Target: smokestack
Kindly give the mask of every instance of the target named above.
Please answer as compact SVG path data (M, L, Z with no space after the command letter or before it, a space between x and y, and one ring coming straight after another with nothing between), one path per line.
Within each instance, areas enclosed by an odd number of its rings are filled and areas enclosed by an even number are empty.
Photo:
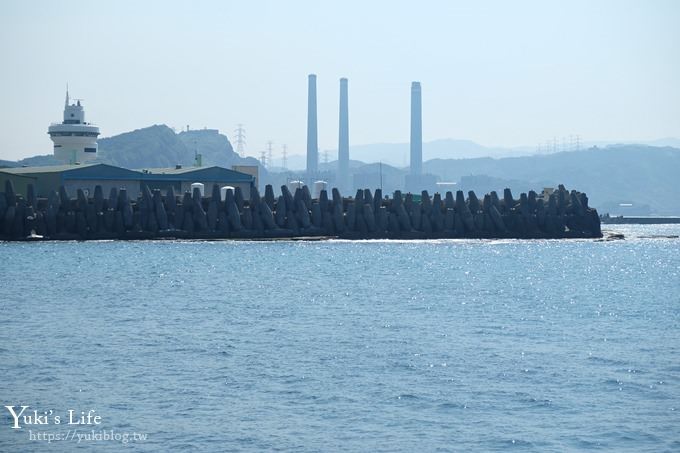
M312 183L311 179L315 177L318 171L318 149L317 126L317 111L316 88L316 75L311 73L308 77L308 110L307 133L307 170L308 184Z
M349 136L348 113L348 80L345 78L340 78L340 94L339 117L339 133L338 156L338 163L337 184L340 189L346 191L350 189L349 184Z
M421 93L421 87L420 82L412 82L411 89L411 119L410 142L410 173L414 176L418 176L422 174L422 116Z

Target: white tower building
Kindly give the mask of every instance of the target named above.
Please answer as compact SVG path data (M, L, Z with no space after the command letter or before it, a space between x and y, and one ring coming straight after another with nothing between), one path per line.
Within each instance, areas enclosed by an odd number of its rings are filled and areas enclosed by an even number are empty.
M98 127L89 123L85 122L85 114L79 99L73 104L69 104L69 94L67 88L64 112L64 119L62 123L53 123L48 129L48 133L54 144L54 156L63 163L71 164L82 163L96 159L98 147L97 142L97 138L100 132Z

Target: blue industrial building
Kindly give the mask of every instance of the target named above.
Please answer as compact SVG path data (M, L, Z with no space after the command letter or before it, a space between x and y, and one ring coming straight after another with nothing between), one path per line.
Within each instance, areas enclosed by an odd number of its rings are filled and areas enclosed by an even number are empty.
M208 194L214 184L221 186L241 187L244 197L249 197L251 190L255 183L255 178L251 175L217 166L205 167L184 167L178 166L174 168L133 170L101 163L89 164L6 168L0 169L0 183L4 184L5 179L15 180L19 177L30 178L38 197L47 197L52 190L56 191L63 185L69 194L74 195L80 188L88 195L93 195L95 186L100 185L106 194L113 188L119 189L125 188L130 196L135 197L139 195L143 187L147 186L151 189L159 189L164 192L171 186L177 194L191 190L191 183L203 183Z

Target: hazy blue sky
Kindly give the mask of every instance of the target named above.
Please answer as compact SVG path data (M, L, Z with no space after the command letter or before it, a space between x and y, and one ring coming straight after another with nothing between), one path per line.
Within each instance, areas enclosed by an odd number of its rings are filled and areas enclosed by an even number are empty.
M50 122L61 120L65 85L68 81L73 96L83 98L88 119L100 126L104 137L161 122L175 127L218 128L230 137L237 122L246 124L249 154L256 155L273 139L277 155L282 143L287 143L291 154L302 154L305 146L307 73L318 74L319 149L337 148L338 78L349 77L351 143L408 142L410 81L421 80L423 90L424 139L465 138L489 145L534 145L555 136L578 134L588 140L640 140L680 135L680 1L438 1L180 1L77 1L0 1L0 81L4 106L0 110L0 158L11 159L52 152L46 131Z

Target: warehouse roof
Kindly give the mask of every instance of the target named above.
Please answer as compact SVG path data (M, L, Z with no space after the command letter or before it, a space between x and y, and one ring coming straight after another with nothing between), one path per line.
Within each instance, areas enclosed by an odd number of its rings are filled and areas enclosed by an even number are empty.
M38 167L18 167L5 170L9 173L27 175L60 174L68 179L83 179L122 180L138 180L143 178L142 174L136 171L101 163L92 163L94 164L70 165L44 166Z
M20 174L12 172L7 171L5 171L9 169L5 168L0 168L0 174L9 175L19 178L24 178L28 180L35 180L36 178L35 176L29 175ZM1 185L0 189L2 189Z
M56 173L68 171L70 170L83 168L92 165L86 164L81 165L64 165L42 166L16 167L4 168L1 170L8 173L17 174L49 173Z
M207 167L193 167L151 168L138 170L144 174L144 179L162 179L185 180L195 180L199 179L206 180L220 180L224 179L237 182L240 181L245 182L249 182L254 179L251 175L217 166L211 166Z
M251 175L217 166L203 167L155 168L140 170L133 170L101 163L93 163L91 164L4 168L0 171L10 174L17 175L32 176L44 174L61 174L67 179L134 180L163 180L186 181L216 181L251 182L255 179Z

